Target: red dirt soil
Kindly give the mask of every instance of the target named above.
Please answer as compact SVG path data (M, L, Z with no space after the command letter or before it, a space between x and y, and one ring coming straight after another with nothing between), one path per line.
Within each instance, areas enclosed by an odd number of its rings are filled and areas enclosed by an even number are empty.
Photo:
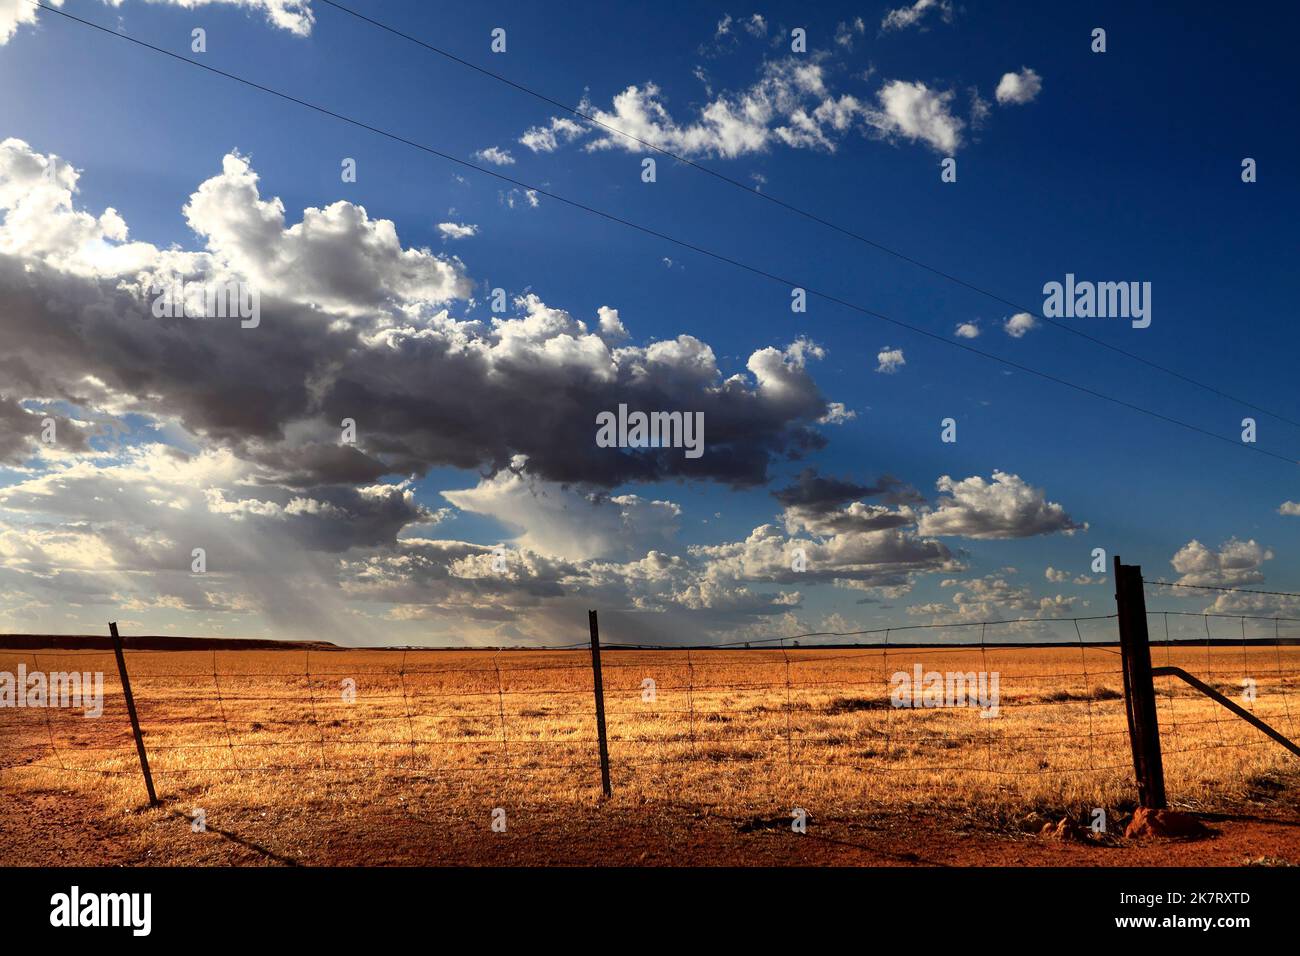
M708 865L769 866L841 865L862 866L1201 866L1300 865L1300 822L1271 816L1268 809L1233 816L1201 815L1212 835L1200 840L1117 839L1103 846L1090 839L1063 840L1038 834L975 829L967 822L892 815L868 819L810 819L806 836L792 833L788 819L737 820L679 808L620 808L616 800L593 806L512 811L507 833L492 833L486 813L481 822L451 819L434 813L418 816L401 810L333 819L323 824L292 808L271 808L244 818L238 828L224 829L212 820L206 833L193 833L184 807L141 808L110 814L93 796L76 791L18 789L9 781L0 783L0 864L15 866L86 865Z

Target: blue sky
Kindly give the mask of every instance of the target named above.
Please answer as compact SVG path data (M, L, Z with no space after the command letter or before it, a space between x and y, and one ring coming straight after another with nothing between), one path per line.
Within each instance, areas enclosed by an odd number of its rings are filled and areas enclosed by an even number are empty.
M419 597L419 582L365 599L338 583L334 564L400 554L404 537L512 547L578 562L627 562L646 553L637 534L575 550L555 543L587 520L540 529L512 504L450 505L441 492L474 488L494 466L433 455L383 474L383 483L407 480L415 506L448 513L302 559L373 637L530 641L575 623L580 606L606 600L633 637L697 625L702 633L745 636L978 618L1110 613L1111 592L1088 567L1097 547L1171 580L1287 590L1296 580L1296 465L1162 423L817 299L793 315L787 288L541 196L535 206L509 185L43 12L0 46L0 132L77 169L74 210L116 209L134 242L202 251L206 247L180 210L235 150L255 173L261 201L280 197L287 225L341 200L394 224L401 247L460 259L474 291L419 305L490 323L488 290L528 295L594 328L600 307L614 308L637 348L690 335L711 347L720 377L747 376L751 354L806 339L822 353L801 368L820 397L853 415L837 424L801 423L826 441L797 461L775 454L752 485L677 476L555 487L554 495L612 495L676 504L675 532L652 545L698 566L651 599L569 568L560 582L534 566L514 583L532 596ZM1126 319L1061 319L1070 326L1297 421L1292 287L1297 187L1286 163L1295 155L1284 10L1260 21L1121 4L817 5L620 4L579 11L537 4L356 3L356 9L563 102L605 111L633 85L672 118L650 134L691 159L1035 311L1052 279L1151 282L1152 325L1135 330ZM1042 323L1015 339L1002 326L1017 310L830 231L661 155L654 184L640 181L645 148L590 148L606 133L588 130L546 152L520 141L562 111L321 4L275 4L299 29L269 19L262 5L67 2L63 10L947 337L963 322L979 327L976 347L1235 439L1247 414L1258 419L1258 447L1295 459L1300 428L1183 383ZM0 620L10 630L92 630L112 616L153 631L295 634L295 627L225 569L218 600L202 599L152 562L102 572L110 583L61 595L50 574L69 549L90 555L144 529L86 512L32 487L0 502L10 534ZM939 540L952 560L886 586L864 571L858 585L718 569L718 549L791 519L773 495L806 470L867 485L886 473L915 488L922 514L957 507L974 525L920 520L913 540ZM818 88L798 93L800 109L838 103L850 115L844 129L819 125L822 142L791 145L770 132L791 117L761 123L762 144L735 152L708 127L684 134L711 104L737 102L764 80L813 66ZM126 417L133 449L156 442L198 453L239 444L185 417L164 395ZM27 453L11 455L0 482L11 489L74 468L109 469L127 458ZM1018 476L1027 498L965 501L936 487L941 476L994 483L994 472ZM1295 606L1214 594L1150 598L1155 607L1279 613ZM94 411L13 383L6 396L84 422ZM920 90L919 113L891 112L884 95L894 83ZM1033 76L1022 103L996 96L1005 75ZM902 349L906 363L890 375L875 370L885 349ZM1037 524L1021 511L1051 505L1069 519ZM526 420L547 394L521 394L512 407ZM449 241L439 223L474 224L476 235ZM16 258L47 255L10 238L0 249ZM748 594L741 613L704 588ZM511 154L508 166L471 158L491 146ZM1005 510L992 534L959 533L998 516L979 509ZM211 389L212 402L239 401L235 382ZM808 53L790 53L791 28L807 30ZM956 444L938 440L943 417L958 421ZM1242 158L1258 160L1258 182L1241 182ZM488 50L492 28L506 29L506 53ZM343 157L357 160L357 182L339 181ZM941 182L940 162L955 157L958 182ZM206 30L207 52L190 53L192 28ZM1106 28L1107 52L1090 51L1092 28ZM261 473L234 482L245 489L281 480ZM6 324L14 354L34 347ZM790 596L755 611L755 593ZM808 527L781 546L817 537Z

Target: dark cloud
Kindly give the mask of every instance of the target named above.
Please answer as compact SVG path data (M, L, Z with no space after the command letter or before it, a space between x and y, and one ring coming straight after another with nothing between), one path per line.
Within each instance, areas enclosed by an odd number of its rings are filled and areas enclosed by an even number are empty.
M885 503L893 505L924 503L925 499L915 488L890 475L883 475L875 484L865 485L844 479L820 476L815 468L805 468L797 477L793 484L771 493L784 507L797 509L808 514L821 514L838 510L848 503L866 498L880 497Z
M54 441L51 447L64 452L84 452L89 450L88 437L86 433L65 416L46 411L35 411L25 408L16 400L0 393L0 464L19 464L26 460L41 444L45 418L54 419Z
M373 480L384 473L419 473L436 466L499 470L517 455L527 455L529 472L549 480L613 487L625 482L693 478L746 486L764 482L772 460L797 458L825 443L813 424L829 407L797 355L764 349L754 384L722 379L708 347L689 337L640 349L613 349L578 324L533 336L524 316L501 328L448 320L421 328L381 329L379 320L345 322L298 303L263 296L259 327L242 329L236 319L153 318L147 302L107 280L81 277L0 255L0 295L6 303L0 328L14 387L23 395L46 395L93 407L102 389L86 385L88 374L134 411L180 419L187 429L283 473L287 485ZM596 415L624 404L632 410L704 413L704 455L692 460L680 449L603 449L595 446ZM340 421L354 418L359 436L355 450L336 448Z

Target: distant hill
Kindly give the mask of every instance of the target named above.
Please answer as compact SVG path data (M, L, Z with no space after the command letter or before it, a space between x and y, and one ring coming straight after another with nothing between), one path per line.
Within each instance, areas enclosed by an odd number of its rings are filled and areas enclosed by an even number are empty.
M257 639L146 636L122 636L122 643L125 648L140 650L210 650L217 649L242 650L343 650L339 646L327 641L282 641ZM105 635L50 635L10 634L0 636L0 648L11 649L92 649L113 650L112 638Z

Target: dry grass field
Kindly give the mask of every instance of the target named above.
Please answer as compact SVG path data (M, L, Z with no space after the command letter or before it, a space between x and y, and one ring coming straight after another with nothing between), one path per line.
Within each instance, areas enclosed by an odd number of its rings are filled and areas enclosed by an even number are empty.
M86 720L77 709L0 709L0 863L101 863L1054 862L1115 863L1177 861L1177 849L1153 857L1119 839L1135 795L1117 651L1114 647L895 648L604 652L603 659L613 798L601 796L590 661L586 651L397 651L389 650L127 651L127 661L162 808L148 808L111 651L0 650L0 669L103 671L104 715ZM1186 862L1299 862L1296 759L1254 729L1177 681L1157 680L1168 792L1173 806L1219 816L1222 858L1208 844ZM1294 738L1300 730L1300 647L1153 647L1154 664L1180 666L1238 700L1243 676L1256 680L1255 713ZM993 718L967 707L891 707L889 675L919 665L926 671L999 673L1001 706ZM1109 834L1087 846L1039 848L1041 823L1067 816L1086 824L1096 806L1108 810ZM794 806L808 811L810 839L799 842L788 826ZM187 817L203 810L208 831L194 834ZM505 810L506 833L491 830L493 809Z

